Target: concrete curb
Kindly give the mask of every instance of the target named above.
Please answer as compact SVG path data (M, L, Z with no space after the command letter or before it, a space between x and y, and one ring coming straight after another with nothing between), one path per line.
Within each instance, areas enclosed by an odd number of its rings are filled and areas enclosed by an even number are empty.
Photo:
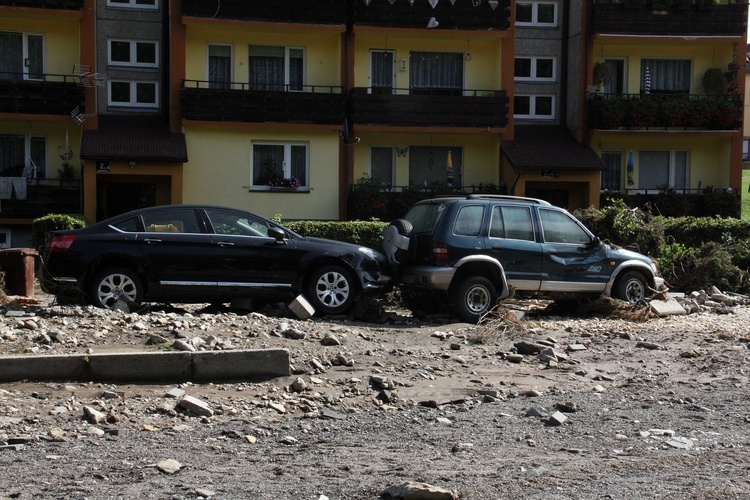
M36 381L76 381L158 383L191 381L200 382L267 379L291 375L290 355L288 349L269 349L263 350L210 351L190 352L144 352L95 354L87 355L19 356L0 357L0 382L11 382L23 380Z

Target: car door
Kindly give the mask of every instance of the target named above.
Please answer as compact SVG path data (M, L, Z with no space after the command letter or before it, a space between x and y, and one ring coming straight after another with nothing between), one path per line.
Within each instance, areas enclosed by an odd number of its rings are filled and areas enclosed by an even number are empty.
M143 265L149 277L149 297L179 298L191 295L211 293L216 287L217 277L215 258L215 248L210 234L206 233L201 219L195 208L167 207L161 210L153 210L145 212L141 216L145 231L137 235L138 246Z
M603 292L612 271L604 247L579 222L566 212L551 209L539 208L538 212L543 236L542 290L579 293L592 292Z
M486 245L491 255L501 262L510 285L518 290L533 291L539 290L541 281L542 259L542 247L536 240L533 215L530 207L512 205L494 204L492 209L489 234Z
M212 239L215 248L219 287L227 289L246 289L244 295L256 295L266 291L282 292L291 290L298 278L299 262L302 255L292 239L287 238L280 242L274 236L269 236L268 231L272 224L268 221L251 213L220 208L206 208L205 213L208 221L213 230Z

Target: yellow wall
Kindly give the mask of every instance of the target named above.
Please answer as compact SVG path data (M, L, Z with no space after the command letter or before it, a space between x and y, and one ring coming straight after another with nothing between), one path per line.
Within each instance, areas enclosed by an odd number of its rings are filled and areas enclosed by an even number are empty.
M726 136L695 133L691 135L677 134L673 137L666 137L662 134L654 135L649 134L633 135L595 135L591 145L597 152L606 151L623 151L623 170L626 165L629 152L633 151L635 161L634 176L635 186L623 186L630 189L635 189L638 185L638 153L642 150L687 150L689 154L689 184L691 189L704 188L711 186L718 188L726 188L729 184L729 172L728 168L730 153L730 139Z
M386 34L358 33L355 40L354 65L355 87L370 87L370 50L394 50L396 62L396 88L409 89L409 51L460 52L464 54L464 71L465 83L464 88L472 89L496 90L501 88L501 59L502 39L473 39L469 41L464 38L442 38L444 39L396 36L392 33ZM406 70L399 69L404 58ZM470 60L466 60L466 54L471 54Z
M218 129L188 126L185 130L189 161L184 167L184 202L222 205L251 210L269 218L280 213L285 220L300 219L338 219L339 149L338 129L324 130L311 129L295 131L230 127ZM310 193L294 193L250 191L250 179L251 144L253 140L289 142L296 141L309 143L310 166L309 171Z
M499 143L497 134L454 135L438 134L396 134L384 132L369 132L362 135L360 143L354 146L354 181L364 176L369 176L370 168L370 147L375 146L395 147L401 149L414 146L454 147L462 149L463 165L453 164L457 175L460 171L462 175L462 184L466 186L490 183L497 185L499 181L498 167L499 163ZM408 152L403 156L395 156L395 186L409 186L409 156Z
M63 18L53 19L0 16L0 31L21 32L26 34L43 35L44 39L46 63L45 72L50 74L73 75L73 66L80 62L79 49L79 20L75 18Z
M726 71L728 64L732 62L733 50L733 45L731 41L722 41L711 43L696 43L692 41L681 42L672 40L663 43L657 44L651 39L648 44L636 41L616 43L606 39L594 41L593 53L595 62L601 61L605 58L624 58L626 62L627 87L624 93L639 93L641 85L641 58L686 58L692 60L692 82L691 93L703 93L702 77L708 68L719 68Z
M306 84L335 86L340 85L340 33L332 32L313 33L309 32L297 33L289 31L283 33L250 31L224 26L217 28L198 26L188 26L186 48L186 78L190 80L207 80L207 44L231 44L233 55L233 73L232 78L234 82L248 82L248 45L258 45L300 47L305 48L306 74Z

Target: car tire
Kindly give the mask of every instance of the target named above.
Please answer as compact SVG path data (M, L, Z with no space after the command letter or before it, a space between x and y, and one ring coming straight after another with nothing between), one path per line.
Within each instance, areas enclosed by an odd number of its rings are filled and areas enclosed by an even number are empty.
M497 292L496 288L489 279L481 276L467 276L459 281L451 291L451 302L453 313L462 320L469 323L477 323L488 312L495 307L497 300Z
M319 268L312 272L308 280L306 294L308 299L313 307L324 314L333 315L343 314L352 306L357 294L357 285L352 273L340 265L328 265Z
M614 297L621 300L631 303L635 303L647 297L648 285L646 280L643 274L637 271L627 271L617 280Z
M404 219L395 219L389 225L394 229L388 229L384 231L383 246L384 253L388 256L392 256L398 264L403 265L409 263L412 259L414 249L413 234L413 227L411 223ZM395 231L399 235L408 239L408 248L403 248L396 246L395 238L389 235L389 231Z
M138 304L142 301L144 289L140 280L135 272L125 268L109 268L97 274L92 281L89 292L89 298L92 304L99 308L112 309L118 301L123 301L129 304Z

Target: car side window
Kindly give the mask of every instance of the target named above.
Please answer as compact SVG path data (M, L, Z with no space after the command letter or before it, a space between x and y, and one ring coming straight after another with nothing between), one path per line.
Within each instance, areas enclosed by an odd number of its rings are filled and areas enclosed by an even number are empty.
M207 209L206 213L216 234L235 235L261 237L267 237L269 226L264 220L252 217L247 214L217 209Z
M484 211L484 206L480 205L469 205L460 208L455 221L453 232L455 235L466 236L477 236L479 235L483 219Z
M505 231L505 238L518 240L533 241L535 240L530 210L526 207L501 206L501 211L503 223Z
M494 205L492 210L490 228L490 232L489 236L492 238L503 238L505 234L503 220L500 205Z
M591 238L587 232L573 219L565 213L551 210L539 209L543 233L545 242L553 243L586 244L590 243Z
M140 231L140 225L137 217L133 217L126 219L115 224L112 226L117 229L124 232L136 232Z
M146 232L173 233L201 233L200 226L195 211L191 209L171 209L147 213L142 215L142 217Z

